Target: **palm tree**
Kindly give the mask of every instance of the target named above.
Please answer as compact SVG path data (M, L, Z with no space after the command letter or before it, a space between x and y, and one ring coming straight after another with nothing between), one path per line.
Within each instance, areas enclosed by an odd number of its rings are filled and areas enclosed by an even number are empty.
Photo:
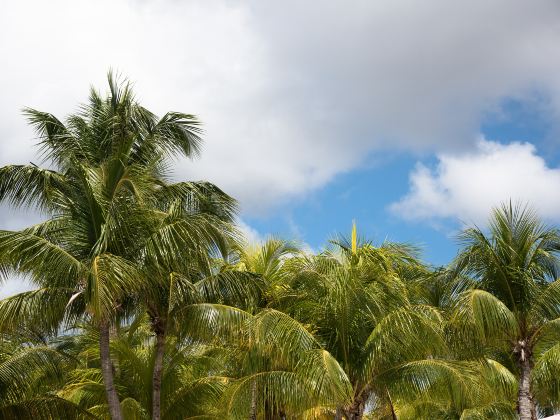
M204 303L218 303L226 305L234 305L245 308L255 308L260 298L262 288L260 278L250 273L235 271L216 271L213 265L214 261L207 258L208 250L198 249L189 253L187 249L182 255L175 253L175 264L167 266L168 271L163 271L161 265L153 265L147 264L146 268L152 280L148 282L148 286L140 295L149 316L151 329L155 336L155 346L152 377L152 396L151 405L152 419L160 419L161 393L161 385L164 372L164 354L167 339L175 340L177 336L184 336L188 333L191 326L191 321L186 314L190 305Z
M16 232L0 230L0 266L28 274L39 289L14 296L0 303L0 327L5 328L34 323L55 331L61 323L72 324L78 318L85 316L92 319L99 329L99 342L103 377L112 419L122 419L122 412L114 385L109 346L110 327L116 314L124 312L126 299L143 289L143 274L134 263L142 240L156 226L160 228L159 235L151 234L153 248L162 245L162 249L176 248L209 239L213 225L208 218L194 218L189 222L165 223L166 215L161 215L156 204L174 195L180 202L192 198L192 189L183 183L167 184L166 177L167 158L178 155L193 156L198 152L200 143L198 121L192 115L170 112L160 119L136 102L129 84L119 84L109 72L109 95L104 99L92 88L89 101L78 113L68 117L65 124L50 114L30 109L25 110L31 124L36 128L43 159L55 169L42 169L33 164L20 166L7 166L0 169L0 201L8 201L11 205L39 208L49 219L36 226Z
M460 370L460 374L448 375L442 375L427 386L422 393L394 402L396 417L401 420L428 419L438 420L459 419L481 419L494 418L514 420L518 418L513 401L517 386L517 379L506 367L494 360L488 359L483 361L477 360L460 360L448 364L448 368L454 368ZM381 410L374 412L374 418L391 418L390 414L383 416L383 406ZM449 379L460 379L450 381Z
M487 232L477 228L466 229L460 236L464 246L453 264L456 272L468 275L474 280L475 286L462 293L456 303L452 320L457 339L475 349L483 349L503 352L513 360L512 368L517 370L519 381L517 407L520 419L525 420L536 419L537 413L535 396L544 407L548 404L558 404L558 375L554 373L559 366L560 354L560 283L557 279L559 271L560 234L557 230L543 225L534 212L527 208L509 203L493 211Z
M141 311L146 310L150 319L150 324L155 337L155 354L153 366L151 411L153 419L160 420L161 388L166 338L170 330L175 331L187 321L176 317L177 311L194 302L224 302L241 304L252 298L259 290L253 276L237 273L219 273L211 256L234 240L234 232L231 227L236 205L235 201L213 185L205 182L185 182L161 188L159 198L155 204L158 218L154 218L154 224L139 242L141 246L137 251L136 263L141 267L148 280L139 295L141 305L135 309ZM202 226L205 231L195 236L196 240L191 240L193 230L197 231ZM182 189L179 195L172 191L178 188Z
M260 247L243 247L230 238L224 237L221 243L206 244L216 246L214 250L197 243L195 248L162 252L166 244L161 242L156 248L159 253L154 257L158 260L153 262L153 252L143 251L139 254L148 257L141 263L149 273L148 278L152 279L141 296L145 304L155 336L155 352L153 376L152 418L160 418L159 410L161 389L160 385L164 367L164 349L167 335L173 340L182 337L188 337L187 342L197 335L197 321L190 315L194 308L205 307L200 305L206 303L218 304L222 311L236 313L245 310L251 313L267 302L272 296L271 290L280 285L282 261L291 253L296 252L296 248L289 243L275 239L268 240ZM225 347L221 356L230 361L230 366L237 366L228 373L237 376L240 372L247 373L239 366L244 365L245 359L237 359L240 341L235 339L231 347ZM212 206L205 206L203 211L219 214L222 221L231 222L232 212L219 211L227 197L222 197ZM188 211L179 214L174 210L175 218L183 217L187 220L195 214L201 215L192 205L197 201L193 199L189 204ZM151 238L147 241L146 248L151 248ZM237 337L239 330L231 333ZM214 321L208 320L210 326ZM251 347L250 353L256 350ZM268 354L268 361L272 357Z
M410 301L407 286L402 277L417 270L414 266L420 265L410 247L389 243L376 247L369 243L359 244L356 229L354 225L351 240L334 240L335 249L316 256L297 258L289 262L293 273L289 295L295 296L289 309L296 319L312 326L319 341L338 361L348 376L353 387L353 399L350 405L337 407L336 419L358 420L363 417L367 407L384 406L395 419L395 403L408 393L413 393L437 376L454 372L447 361L436 359L437 355L446 351L441 329L442 318L439 311L427 305L415 305Z

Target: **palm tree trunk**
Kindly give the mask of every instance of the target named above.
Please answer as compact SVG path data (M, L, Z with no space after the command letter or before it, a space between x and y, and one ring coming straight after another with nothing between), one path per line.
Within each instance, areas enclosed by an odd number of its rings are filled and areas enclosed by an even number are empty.
M348 420L361 420L363 417L364 412L365 408L365 403L361 397L356 397L354 400L353 404L346 410L345 411L345 415Z
M363 406L359 406L355 408L351 415L350 419L353 420L362 420L364 411L364 407Z
M249 420L256 420L257 418L257 385L256 381L253 381L251 388L251 404L250 411Z
M109 347L110 343L110 339L109 322L102 322L99 328L100 332L100 336L99 340L100 350L101 367L110 415L112 420L123 420L122 410L121 410L119 398L114 385L113 367L110 356L110 351Z
M518 361L520 369L520 374L518 396L518 411L520 420L537 420L536 413L536 409L530 387L531 377L531 356L529 350L524 346L524 342L522 342L518 352L519 356L519 360Z
M161 420L161 387L163 371L163 361L165 345L165 332L163 328L156 330L156 345L152 381L152 420Z
M343 420L343 410L341 408L337 408L335 413L335 417L334 420Z
M398 420L397 417L395 410L390 394L388 390L386 390L388 400L391 412L391 416L392 420Z

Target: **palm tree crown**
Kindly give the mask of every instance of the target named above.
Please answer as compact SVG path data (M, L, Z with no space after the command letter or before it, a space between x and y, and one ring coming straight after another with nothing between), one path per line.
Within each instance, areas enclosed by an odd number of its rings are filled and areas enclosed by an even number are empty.
M143 289L146 279L144 271L136 264L140 253L146 259L169 265L171 254L178 255L178 250L198 248L221 241L223 223L234 211L235 203L216 187L207 183L168 183L166 174L169 158L177 155L192 156L197 154L201 143L199 123L193 115L171 112L159 119L137 102L128 83L118 83L109 72L109 95L104 99L92 88L88 102L79 112L68 117L65 124L50 114L30 109L24 111L37 132L42 156L55 169L42 169L34 165L4 167L0 169L0 200L8 200L12 205L37 207L49 217L45 222L18 232L0 231L0 262L3 267L27 273L39 289L12 297L0 303L0 320L3 329L20 325L40 323L54 331L63 323L70 325L83 316L90 318L99 326L103 372L112 418L123 418L113 384L109 350L109 328L118 313L126 314L126 302Z
M472 277L475 286L461 294L456 305L454 319L461 334L476 348L483 349L486 345L504 351L512 358L520 379L518 405L519 414L522 419L536 419L536 397L543 406L558 402L558 396L546 391L556 388L558 382L550 370L559 365L550 364L560 353L556 341L560 335L560 283L557 279L559 271L560 233L555 229L549 228L541 223L535 213L526 207L516 206L509 203L495 210L490 221L488 234L477 228L466 229L461 235L464 246L454 264L455 269ZM538 385L534 380L540 378Z

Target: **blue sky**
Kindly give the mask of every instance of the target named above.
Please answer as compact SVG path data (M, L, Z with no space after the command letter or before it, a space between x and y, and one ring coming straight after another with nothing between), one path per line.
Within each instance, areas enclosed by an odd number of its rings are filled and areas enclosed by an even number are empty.
M19 112L24 105L51 112L62 118L87 98L89 85L105 91L107 70L112 67L131 80L142 104L160 115L170 110L194 113L204 122L204 152L196 161L176 161L174 179L211 180L240 201L240 222L250 239L261 239L269 234L298 239L318 251L334 233L348 233L355 218L361 235L378 243L386 239L421 245L427 263L446 264L457 251L454 235L467 224L485 224L490 208L509 198L531 204L549 223L560 224L560 154L558 150L560 117L560 2L511 0L452 2L445 0L388 0L347 2L340 0L326 2L213 0L204 1L144 0L24 0L6 3L0 16L0 54L4 61L0 77L0 164L38 162L32 133ZM17 229L39 219L37 215L10 210L0 204L0 229ZM22 287L16 281L0 290L3 295Z
M390 153L386 152L372 155L365 159L363 167L340 174L325 186L305 196L279 207L265 217L246 217L245 221L264 236L271 233L287 238L295 238L310 245L315 250L320 250L337 234L349 234L353 219L357 222L361 236L376 243L386 240L411 243L421 248L423 259L432 265L444 265L454 257L460 245L456 239L456 234L463 224L454 219L420 222L403 220L391 211L390 205L409 191L409 176L419 158L409 153ZM515 100L504 100L501 116L489 116L481 122L480 131L484 137L507 145L513 142L528 142L533 144L542 152L549 166L557 166L560 158L554 139L554 126L543 106L543 101L522 102ZM437 162L434 156L423 156L420 160L432 168Z

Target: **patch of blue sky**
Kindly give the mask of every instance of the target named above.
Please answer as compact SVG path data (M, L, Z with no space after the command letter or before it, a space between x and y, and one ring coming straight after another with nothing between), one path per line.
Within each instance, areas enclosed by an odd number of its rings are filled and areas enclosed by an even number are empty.
M391 154L376 155L373 164L338 175L332 181L322 188L283 205L265 218L245 218L246 222L261 233L272 233L285 238L295 238L310 245L315 250L320 250L337 234L350 234L352 220L356 220L360 235L376 243L387 240L411 243L420 247L424 261L437 266L448 263L457 253L458 245L456 237L461 224L456 220L446 220L422 222L406 221L391 213L388 206L397 201L408 191L410 174L419 159L411 154ZM553 146L556 142L551 134L555 131L544 98L532 98L527 101L512 99L504 100L500 107L500 111L487 114L479 128L484 138L506 144L516 141L533 143L549 165L558 166L560 155ZM419 160L428 167L434 167L437 162L436 156L425 156Z

